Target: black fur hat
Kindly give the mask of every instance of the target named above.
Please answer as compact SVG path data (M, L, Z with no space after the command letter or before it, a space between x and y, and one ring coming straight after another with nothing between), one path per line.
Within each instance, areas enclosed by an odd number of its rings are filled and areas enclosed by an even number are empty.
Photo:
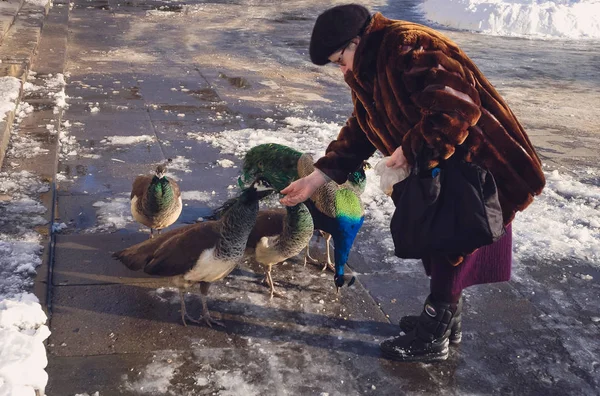
M309 50L310 57L312 62L317 65L324 65L330 62L328 58L332 54L341 48L355 37L361 35L371 19L368 9L361 5L355 4L347 4L334 7L327 10L318 16L312 32Z

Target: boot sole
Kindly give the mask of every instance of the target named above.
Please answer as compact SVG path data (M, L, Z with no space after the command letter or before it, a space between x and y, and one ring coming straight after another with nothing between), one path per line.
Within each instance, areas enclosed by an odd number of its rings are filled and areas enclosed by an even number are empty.
M449 339L449 343L452 345L457 345L461 343L462 339L462 333L457 335L456 334L452 335L450 335ZM412 329L407 330L401 327L401 331L405 333L405 334L409 333Z
M433 362L444 361L448 359L449 353L448 349L438 353L432 353L424 355L399 355L395 353L381 349L384 356L392 360L403 362L419 362L428 363Z

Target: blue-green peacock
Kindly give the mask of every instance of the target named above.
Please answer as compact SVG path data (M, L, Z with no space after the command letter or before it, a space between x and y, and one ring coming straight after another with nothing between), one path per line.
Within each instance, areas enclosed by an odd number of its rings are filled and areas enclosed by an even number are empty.
M331 181L316 190L312 197L305 202L313 218L314 228L330 235L334 242L335 281L337 288L344 284L344 271L354 240L364 221L364 210L360 197L366 182L364 174L364 167L349 175L350 181L340 185ZM253 180L257 177L263 177L279 192L295 180L308 175L314 170L313 159L309 154L303 153L284 145L270 143L256 146L248 151L244 159L242 181L245 182ZM349 286L355 281L353 277L349 280Z

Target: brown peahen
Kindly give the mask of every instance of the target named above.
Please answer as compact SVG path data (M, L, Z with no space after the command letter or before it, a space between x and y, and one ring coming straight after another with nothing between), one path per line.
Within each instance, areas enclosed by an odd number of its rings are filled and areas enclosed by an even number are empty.
M150 228L150 238L154 238L154 230L160 235L162 229L168 227L177 221L182 211L182 200L179 186L176 182L166 176L166 166L162 165L158 165L153 176L149 175L143 175L139 176L134 180L130 197L131 201L131 212L134 219L138 222Z

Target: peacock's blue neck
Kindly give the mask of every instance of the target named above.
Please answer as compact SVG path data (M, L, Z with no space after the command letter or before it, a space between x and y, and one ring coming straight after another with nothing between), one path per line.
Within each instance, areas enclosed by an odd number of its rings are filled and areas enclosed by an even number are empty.
M337 219L339 226L336 231L332 235L334 242L334 248L335 272L338 277L344 275L344 267L347 262L351 248L358 232L360 229L364 221L364 216L359 218L342 216L337 216Z

